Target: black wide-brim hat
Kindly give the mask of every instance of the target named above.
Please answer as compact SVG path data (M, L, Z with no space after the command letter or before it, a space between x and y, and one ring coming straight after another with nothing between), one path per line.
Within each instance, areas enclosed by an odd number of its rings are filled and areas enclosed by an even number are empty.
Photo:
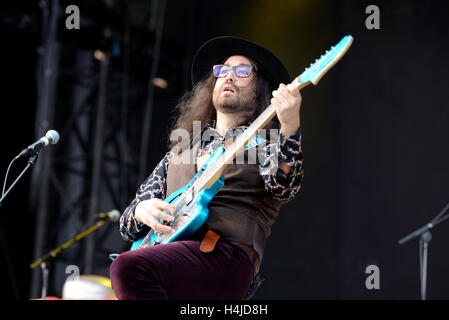
M272 90L276 89L280 83L286 84L290 83L290 77L288 72L280 60L271 52L267 49L257 44L242 38L227 36L221 36L209 40L199 48L194 57L191 70L191 78L193 86L211 74L213 65L223 63L228 57L236 55L246 56L257 63L257 67L263 71L271 85Z

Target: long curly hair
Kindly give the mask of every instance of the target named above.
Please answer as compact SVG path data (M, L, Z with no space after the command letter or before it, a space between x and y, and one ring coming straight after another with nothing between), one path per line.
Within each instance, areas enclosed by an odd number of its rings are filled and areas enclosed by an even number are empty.
M174 130L183 129L189 133L190 140L185 142L191 144L193 138L193 121L200 121L202 126L216 120L216 111L212 99L213 90L216 82L216 79L211 71L209 75L195 85L190 91L186 92L176 105L172 119L173 123L169 130L168 145L170 149L182 141L172 141L170 138ZM242 119L241 123L252 122L261 114L270 103L271 97L271 90L275 89L271 85L262 69L255 63L257 70L256 76L257 83L256 94L256 109L252 116L247 119ZM279 122L275 116L264 128L279 128ZM182 147L179 151L183 150Z

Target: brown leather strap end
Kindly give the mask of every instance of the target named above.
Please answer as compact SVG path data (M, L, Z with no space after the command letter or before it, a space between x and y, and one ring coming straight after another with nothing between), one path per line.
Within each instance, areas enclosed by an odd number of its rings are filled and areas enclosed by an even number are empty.
M211 230L208 230L201 243L200 247L200 251L206 253L212 252L214 249L218 240L219 240L220 236L220 235Z

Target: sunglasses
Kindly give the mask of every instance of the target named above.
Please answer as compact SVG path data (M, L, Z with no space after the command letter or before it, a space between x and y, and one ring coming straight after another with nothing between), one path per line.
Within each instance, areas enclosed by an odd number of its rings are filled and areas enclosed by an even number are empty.
M240 78L248 78L255 66L246 64L241 64L236 66L224 65L214 65L213 68L213 72L215 77L219 78L226 77L229 73L232 69L233 70L235 75Z

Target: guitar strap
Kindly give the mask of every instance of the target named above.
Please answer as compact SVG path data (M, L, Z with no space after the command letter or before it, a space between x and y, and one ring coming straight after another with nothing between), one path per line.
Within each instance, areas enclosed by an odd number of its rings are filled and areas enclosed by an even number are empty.
M212 230L209 229L202 240L200 246L200 251L207 253L211 252L214 250L217 243L221 236Z
M200 247L200 251L204 253L208 253L212 252L215 248L217 243L221 236L212 230L210 228L206 233L201 242ZM243 249L250 259L252 265L254 269L254 274L257 275L259 270L260 265L260 261L258 256L254 249L249 246L237 241L229 241L233 244L238 246Z

